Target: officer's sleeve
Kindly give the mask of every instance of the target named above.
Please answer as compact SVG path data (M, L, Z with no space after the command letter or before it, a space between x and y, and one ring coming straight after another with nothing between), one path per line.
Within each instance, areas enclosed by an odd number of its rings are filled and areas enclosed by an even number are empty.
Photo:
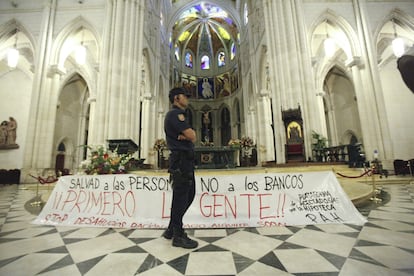
M174 124L176 127L178 132L180 133L189 128L191 128L191 127L185 119L184 120L180 119L180 115L181 114L181 116L184 116L184 114L180 113L180 114L177 114L173 120L174 120Z

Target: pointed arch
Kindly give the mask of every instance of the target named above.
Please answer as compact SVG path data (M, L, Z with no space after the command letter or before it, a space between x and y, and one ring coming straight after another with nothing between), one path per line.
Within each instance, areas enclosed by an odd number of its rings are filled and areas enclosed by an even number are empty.
M26 28L20 21L15 19L12 19L0 25L0 45L1 45L6 42L9 38L15 34L16 29L18 29L20 33L21 32L27 37L28 41L28 45L30 46L30 49L33 53L36 46L36 41L32 34Z
M88 53L93 54L93 59L96 63L100 55L100 51L101 39L99 33L94 26L81 16L75 18L65 26L62 29L57 36L54 45L52 49L51 64L58 64L59 69L63 69L63 64L66 59L71 53L67 48L73 48L74 43L79 43L78 40L82 40L82 35L88 32L87 39L88 41L92 41L92 44L87 43L86 48L89 50ZM69 41L69 38L74 39Z
M71 164L69 164L75 150L75 146L73 142L69 137L63 136L58 139L55 144L54 149L54 158L55 162L54 167L56 174L63 173L65 169L71 168Z
M23 71L26 75L31 76L33 73L33 67L35 56L36 41L32 35L20 21L15 19L11 19L0 26L0 45L2 46L0 49L0 60L5 60L5 57L9 48L14 46L15 43L20 56L19 61L17 67Z
M74 169L86 156L87 149L80 146L88 144L90 123L90 90L86 81L80 73L73 72L65 76L58 91L59 95L55 98L58 100L55 122L56 127L54 135L54 144L57 145L64 141L62 137L66 137L67 141L71 141L71 147L66 146L65 142L66 151L65 155L71 157L66 159L67 163L65 166L70 169ZM66 126L63 128L59 126L64 125ZM68 112L72 116L67 116Z
M230 107L225 103L222 103L218 109L218 117L220 136L220 140L221 146L226 146L232 137L231 125L232 119L232 115Z
M68 84L67 83L77 75L85 81L86 85L86 87L89 87L89 91L88 92L90 98L92 96L90 95L91 91L90 86L91 88L90 80L87 79L83 74L83 73L76 70L74 70L65 75L60 84L59 90L58 90L60 95L64 86ZM88 98L82 98L81 101L82 103L84 100L88 100Z
M414 29L414 18L409 15L403 11L397 8L393 10L385 16L377 26L374 32L373 37L377 39L380 34L381 30L386 23L393 20L394 19L399 22L401 27L407 31L413 31Z
M326 11L317 18L309 28L309 32L310 37L308 37L309 45L312 45L312 41L318 27L323 23L328 22L332 24L332 26L337 28L343 32L349 43L348 48L350 49L343 49L348 59L350 59L355 56L359 56L361 55L360 51L360 47L358 38L353 28L343 17L339 15L331 9L327 9ZM314 49L311 49L313 56L314 54Z
M387 63L387 61L394 60L395 56L393 55L392 46L392 42L396 35L399 37L403 38L406 49L412 46L414 41L414 19L399 9L395 9L386 15L378 25L374 33L374 40L376 44L376 49L379 60L381 64Z

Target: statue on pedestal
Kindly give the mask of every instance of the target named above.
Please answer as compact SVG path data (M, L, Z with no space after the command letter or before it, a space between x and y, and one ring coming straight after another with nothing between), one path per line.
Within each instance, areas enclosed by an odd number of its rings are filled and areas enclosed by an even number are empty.
M16 120L12 117L9 117L9 121L3 121L0 125L0 149L15 149L20 147L16 144L17 132L17 124Z

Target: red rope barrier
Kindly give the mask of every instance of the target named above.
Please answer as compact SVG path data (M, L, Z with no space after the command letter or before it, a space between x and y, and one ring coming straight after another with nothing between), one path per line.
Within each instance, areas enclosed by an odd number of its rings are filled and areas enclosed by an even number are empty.
M366 170L365 172L358 176L347 176L342 174L338 172L336 172L339 176L347 178L359 178L371 173L372 172L371 168L370 170Z
M59 179L53 176L48 176L47 178L43 178L40 176L37 177L30 174L28 174L32 177L36 179L39 183L43 185L44 184L48 184L56 182Z

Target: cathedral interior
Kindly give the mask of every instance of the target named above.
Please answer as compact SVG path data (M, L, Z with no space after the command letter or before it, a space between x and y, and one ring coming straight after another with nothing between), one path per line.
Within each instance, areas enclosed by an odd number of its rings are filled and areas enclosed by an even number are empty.
M3 126L0 155L0 168L10 170L18 168L22 173L21 181L26 182L28 173L40 174L45 170L76 172L81 162L87 158L89 146L106 145L111 141L130 143L135 149L135 157L147 167L157 168L163 164L154 148L155 141L164 138L163 119L169 108L168 91L173 87L182 86L191 94L188 118L198 137L196 148L210 147L210 154L217 153L235 143L249 142L248 150L237 154L234 166L271 166L299 162L347 162L356 167L377 158L388 171L395 170L394 160L408 161L414 157L413 132L408 123L412 115L413 96L398 69L397 60L410 51L413 43L413 5L408 1L384 1L384 5L371 1L343 1L345 6L329 1L322 1L324 8L315 1L300 1L296 3L275 3L271 1L98 1L53 1L26 3L16 1L2 1L0 7L1 19L0 70ZM15 137L7 137L8 117L18 124ZM206 162L212 160L204 155Z
M0 275L352 275L410 275L414 273L413 205L414 129L410 123L414 115L413 59L414 55L414 4L412 0L135 0L1 0L0 6L0 185ZM251 227L187 230L201 245L192 251L174 248L161 235L164 229L140 229L38 225L32 224L60 176L126 172L122 171L97 171L101 167L90 168L91 160L99 155L119 164L127 154L129 159L124 165L135 174L167 174L168 154L165 143L164 118L171 106L167 94L173 87L183 87L190 96L186 116L197 135L195 146L197 174L237 176L258 173L295 171L303 172L343 170L344 174L365 176L361 180L337 176L345 192L368 222L363 225L349 223L269 227ZM367 205L357 204L362 197Z

